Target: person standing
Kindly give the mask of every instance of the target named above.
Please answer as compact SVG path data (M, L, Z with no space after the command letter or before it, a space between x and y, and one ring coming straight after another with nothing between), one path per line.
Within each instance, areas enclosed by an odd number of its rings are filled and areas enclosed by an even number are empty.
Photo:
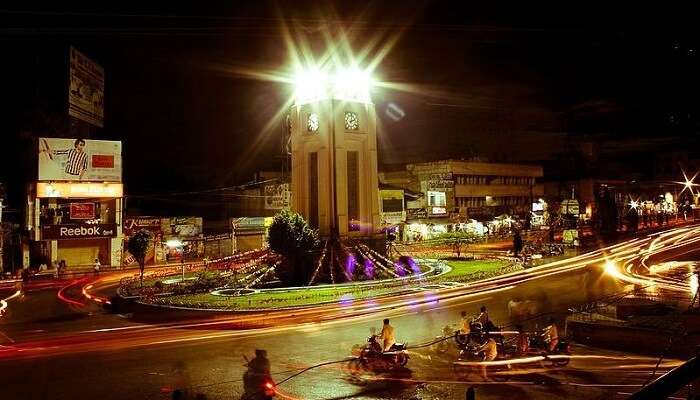
M99 258L95 258L93 268L94 273L97 274L100 272L101 262L100 264Z
M514 234L513 241L513 246L514 256L517 257L523 247L523 242L522 237L519 231L516 230Z
M81 138L75 140L73 149L55 150L51 150L46 140L44 140L44 144L39 152L46 152L52 160L54 155L62 155L66 156L66 160L64 168L64 174L69 178L77 178L81 181L88 167L87 156L84 150L87 142Z

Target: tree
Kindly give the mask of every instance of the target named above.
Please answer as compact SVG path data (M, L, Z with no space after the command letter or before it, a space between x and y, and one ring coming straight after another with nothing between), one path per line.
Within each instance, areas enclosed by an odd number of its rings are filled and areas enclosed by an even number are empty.
M476 234L470 231L456 231L452 232L447 232L440 235L437 239L443 240L447 245L451 246L453 251L458 258L461 256L462 250L466 248L466 246L476 240Z
M307 284L313 272L313 257L312 252L319 247L318 232L311 228L301 215L287 211L282 211L275 216L269 229L268 242L271 249L284 257L284 261L277 269L277 275L282 282L289 286L303 285Z
M143 286L143 280L145 264L145 257L152 245L152 234L148 230L142 229L129 238L128 245L128 250L135 258L139 265L141 286Z

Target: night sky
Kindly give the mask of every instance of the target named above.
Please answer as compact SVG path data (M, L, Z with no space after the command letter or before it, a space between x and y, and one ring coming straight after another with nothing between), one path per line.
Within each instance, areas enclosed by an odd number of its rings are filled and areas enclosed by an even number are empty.
M490 8L468 2L408 1L375 3L265 2L248 1L185 6L154 2L135 7L121 1L114 6L90 4L70 9L23 5L0 5L0 41L5 56L0 71L4 82L0 178L12 193L20 192L18 169L29 171L21 162L21 147L33 136L73 136L79 131L94 139L123 140L124 180L130 194L155 194L226 186L251 180L253 171L281 167L283 120L270 122L292 91L282 83L253 80L235 72L243 70L287 72L290 58L280 30L283 21L297 33L302 32L317 54L324 52L324 32L337 37L343 27L356 52L375 37L383 44L396 34L401 37L376 70L380 80L410 84L413 93L379 90L373 95L380 120L380 163L480 156L491 160L538 161L555 158L565 143L590 138L602 143L639 138L672 138L677 144L698 142L698 90L700 86L697 24L690 20L690 10L618 8L588 2L561 8L531 5ZM71 126L67 116L67 55L71 44L106 68L105 129ZM406 113L398 122L388 117L385 111L393 103Z

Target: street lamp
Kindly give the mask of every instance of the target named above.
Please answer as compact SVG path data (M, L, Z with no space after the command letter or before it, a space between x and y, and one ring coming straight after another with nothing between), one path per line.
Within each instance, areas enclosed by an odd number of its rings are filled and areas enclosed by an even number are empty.
M166 242L166 246L167 246L171 249L176 249L180 252L181 258L182 280L183 284L185 280L185 272L184 257L183 242L178 239L172 239L167 241Z

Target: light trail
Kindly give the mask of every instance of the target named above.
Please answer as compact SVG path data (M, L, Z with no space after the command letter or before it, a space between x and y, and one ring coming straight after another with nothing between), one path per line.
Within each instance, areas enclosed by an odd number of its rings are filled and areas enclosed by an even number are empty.
M469 301L482 301L493 294L514 289L517 285L530 281L567 273L602 263L607 259L626 258L638 255L641 249L653 243L660 249L680 237L690 242L692 234L699 228L685 229L678 232L635 239L589 253L515 273L471 283L465 286L436 289L430 295L417 298L415 293L406 293L395 296L361 300L345 306L337 303L291 310L267 311L211 317L206 321L190 321L152 325L136 325L125 327L105 328L73 333L69 336L43 341L29 341L20 343L17 350L2 353L1 358L38 357L56 354L68 354L95 351L105 351L147 346L201 341L224 340L275 334L306 329L310 326L321 327L363 323L377 318L379 314L387 317L415 312L415 306L429 307L434 310L446 308ZM92 287L85 286L86 293L93 296L96 287L119 281L120 274L102 278L92 283ZM207 329L207 332L198 332L191 329ZM228 330L213 332L209 331L216 328ZM32 348L41 350L28 352ZM123 335L126 330L130 335Z
M8 308L8 302L13 299L21 295L22 291L18 289L15 293L1 300L0 301L0 316L2 316L7 308Z

